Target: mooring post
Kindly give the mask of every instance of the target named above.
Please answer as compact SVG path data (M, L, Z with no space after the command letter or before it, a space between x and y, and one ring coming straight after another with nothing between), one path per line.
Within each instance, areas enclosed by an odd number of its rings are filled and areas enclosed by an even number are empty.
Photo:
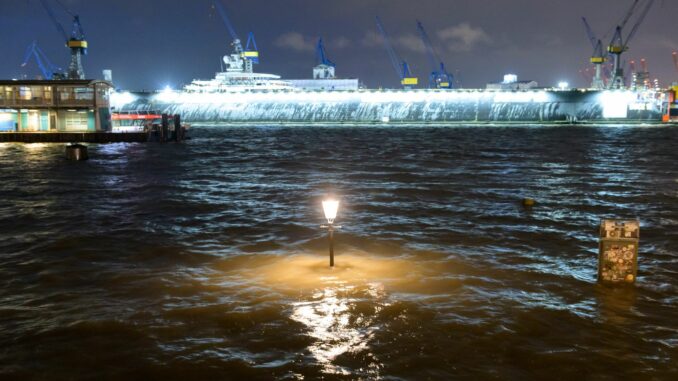
M175 142L177 142L181 141L181 119L180 115L176 114L175 114L173 119L174 123L174 138Z
M638 255L640 222L636 220L624 221L626 220L602 220L600 228L599 259L598 268L598 282L622 284L624 283L631 284L636 282L638 262Z
M163 142L167 141L167 139L169 132L169 115L163 112L162 117L162 121L161 136L160 141Z

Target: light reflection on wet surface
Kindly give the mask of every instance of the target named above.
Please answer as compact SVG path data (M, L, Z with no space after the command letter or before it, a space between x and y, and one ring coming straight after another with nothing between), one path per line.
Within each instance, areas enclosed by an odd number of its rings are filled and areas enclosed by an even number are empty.
M122 144L90 146L90 161L77 163L63 160L63 145L0 144L0 254L0 357L0 377L92 379L103 371L112 378L181 379L478 379L539 379L580 377L583 369L594 379L678 379L677 278L678 190L674 130L662 128L415 128L194 128L193 139L183 144ZM642 221L639 284L634 290L596 286L597 224L602 217L638 218ZM327 239L317 225L323 222L320 201L328 192L341 195L336 269L327 268ZM538 205L527 211L519 204L523 197L535 197Z

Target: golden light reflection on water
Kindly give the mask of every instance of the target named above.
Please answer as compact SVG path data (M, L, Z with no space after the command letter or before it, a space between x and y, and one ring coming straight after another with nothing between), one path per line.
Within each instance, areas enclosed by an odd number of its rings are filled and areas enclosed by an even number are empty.
M23 145L26 151L32 154L40 153L48 147L51 146L47 143L28 143Z
M404 258L377 257L362 253L354 253L337 256L335 268L329 268L327 256L299 255L270 258L269 262L245 271L244 275L252 279L257 279L270 287L278 289L293 289L293 290L322 288L326 287L329 280L355 286L375 281L388 284L390 288L406 287L415 283L423 276L427 276L437 269L424 266L419 262Z
M291 304L290 318L303 325L312 341L307 350L322 368L323 372L330 374L348 375L356 372L352 366L341 366L355 358L368 358L367 364L359 370L370 379L377 379L383 366L371 350L374 335L381 325L376 320L380 311L391 304L388 291L395 287L402 289L405 284L415 285L425 269L414 261L401 258L382 258L365 255L354 254L338 256L335 268L329 268L326 257L320 256L300 255L271 259L266 265L250 267L243 274L297 300Z
M374 315L356 314L354 308L359 299L354 297L355 293L355 287L331 277L326 278L328 286L315 292L310 301L306 301L294 303L291 318L307 327L309 336L316 340L307 348L311 354L323 368L324 372L338 374L352 374L349 370L334 363L339 356L346 354L356 354L369 350L369 344L373 339L374 332L379 328L374 323ZM376 296L376 300L371 301L378 309L389 304L384 301L378 301L385 298L382 284L370 284L368 294ZM374 361L369 364L369 369L362 369L371 376L377 376L381 366L378 362Z

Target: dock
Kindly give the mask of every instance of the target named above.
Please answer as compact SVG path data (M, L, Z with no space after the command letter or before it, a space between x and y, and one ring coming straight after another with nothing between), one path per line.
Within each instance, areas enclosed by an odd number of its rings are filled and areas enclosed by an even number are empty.
M104 132L85 132L81 133L69 132L2 132L0 135L0 143L12 142L31 143L116 143L149 142L149 133L145 132L128 132L124 133Z

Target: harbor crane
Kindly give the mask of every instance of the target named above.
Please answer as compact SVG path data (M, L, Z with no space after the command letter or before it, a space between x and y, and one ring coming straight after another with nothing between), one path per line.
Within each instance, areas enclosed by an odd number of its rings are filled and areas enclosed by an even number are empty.
M252 73L253 71L253 64L259 64L259 54L253 32L248 33L248 39L244 49L241 41L234 28L229 18L225 9L219 0L213 0L213 6L217 11L221 17L232 39L232 45L236 53L244 62L244 68L245 72Z
M336 64L328 58L322 38L319 38L318 42L316 46L316 65L313 70L313 79L334 79L335 77Z
M85 79L85 73L82 62L82 57L88 53L88 44L79 16L75 14L63 5L60 1L56 1L72 18L72 29L70 38L63 26L58 20L53 10L46 0L39 0L51 20L66 43L66 45L70 50L71 57L67 72L67 79Z
M605 89L605 81L603 77L603 65L607 60L607 53L603 53L603 44L601 39L597 38L586 18L582 17L583 22L589 39L593 48L593 53L589 61L595 66L595 73L591 82L591 88L596 89Z
M429 76L429 88L446 89L450 89L453 85L453 75L447 72L443 63L433 46L433 45L422 23L417 20L417 28L426 50L427 56L432 68L432 70Z
M319 38L316 48L316 60L318 65L325 65L331 67L336 67L336 64L330 60L327 56L324 44L322 38Z
M28 64L30 59L33 57L44 79L50 80L57 79L63 79L64 77L62 69L52 63L45 54L38 46L37 41L34 41L27 47L21 67L26 67Z
M244 58L250 60L254 64L259 64L259 55L257 46L255 38L253 32L249 32L248 37L243 55Z
M407 63L399 57L392 45L389 36L383 26L379 17L377 15L376 20L377 26L382 38L393 67L399 77L401 85L406 89L410 89L414 86L418 85L418 78L413 76Z
M628 45L634 36L647 15L654 3L654 0L645 0L644 7L639 6L644 0L634 0L630 8L624 17L621 23L616 27L615 32L608 47L608 53L614 56L614 66L611 80L607 86L612 89L620 89L625 87L624 73L621 56L624 52L628 50ZM639 8L641 9L638 17L630 32L624 38L623 33L626 25Z

